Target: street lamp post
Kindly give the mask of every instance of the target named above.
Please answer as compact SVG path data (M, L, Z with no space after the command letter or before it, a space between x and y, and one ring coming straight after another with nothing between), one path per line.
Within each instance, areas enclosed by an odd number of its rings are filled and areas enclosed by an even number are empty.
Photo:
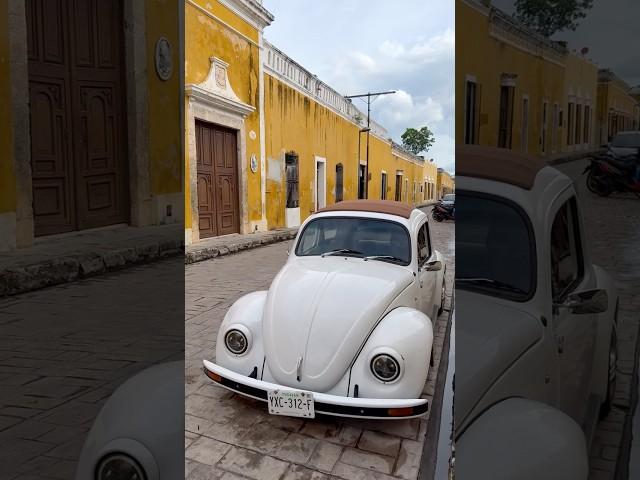
M358 152L358 168L359 170L360 154L360 133L367 132L366 147L365 175L364 192L364 198L368 198L369 170L369 133L371 129L370 126L370 113L371 99L382 95L386 95L396 93L396 91L386 91L382 92L370 93L355 95L346 96L343 98L349 99L367 97L367 127L359 131Z

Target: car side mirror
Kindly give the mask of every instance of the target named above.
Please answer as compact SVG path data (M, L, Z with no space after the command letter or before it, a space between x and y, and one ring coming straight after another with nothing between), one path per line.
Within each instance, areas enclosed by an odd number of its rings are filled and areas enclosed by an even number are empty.
M443 266L441 261L435 261L427 262L422 266L421 270L428 271L441 271Z
M563 302L553 304L554 308L563 309L568 309L575 314L594 314L607 312L608 306L608 296L606 290L600 289L595 289L569 294Z

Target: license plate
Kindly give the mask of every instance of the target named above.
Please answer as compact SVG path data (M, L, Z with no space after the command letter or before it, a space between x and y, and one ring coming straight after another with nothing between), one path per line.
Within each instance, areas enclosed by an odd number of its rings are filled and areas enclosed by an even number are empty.
M268 397L269 413L275 415L282 415L298 417L315 418L314 401L312 393L308 392L293 390L268 390Z

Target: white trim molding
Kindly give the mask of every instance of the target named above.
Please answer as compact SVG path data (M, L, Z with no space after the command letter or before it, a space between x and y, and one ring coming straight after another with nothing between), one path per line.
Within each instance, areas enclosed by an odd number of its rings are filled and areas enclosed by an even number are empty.
M273 14L266 9L258 2L254 0L217 0L223 5L233 12L245 21L261 31L265 27L270 25L274 18Z
M186 94L190 97L197 100L202 103L229 113L241 115L243 119L255 111L255 107L242 102L233 90L228 79L227 70L229 64L216 57L210 57L211 65L208 75L205 80L199 84L189 84L185 86Z
M249 114L256 110L253 106L243 103L237 96L231 87L228 79L227 70L228 64L215 57L211 57L211 69L205 81L199 84L190 84L185 87L185 94L188 99L188 104L185 127L188 134L187 147L189 162L190 205L192 221L191 231L185 238L186 244L195 243L200 241L198 215L197 175L197 147L195 131L195 123L197 119L236 130L237 135L237 145L239 193L240 233L250 233L251 229L248 218L248 191L247 182L246 135L244 121Z

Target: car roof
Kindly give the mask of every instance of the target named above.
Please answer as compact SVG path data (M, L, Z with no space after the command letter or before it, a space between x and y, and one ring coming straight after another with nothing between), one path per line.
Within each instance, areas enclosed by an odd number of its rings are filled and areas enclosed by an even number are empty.
M640 130L635 130L637 131L620 131L615 134L617 135L640 135Z
M343 211L358 211L380 213L398 216L409 219L415 208L400 202L388 200L373 200L365 199L363 200L356 200L342 201L319 210L316 213Z
M533 187L537 173L547 166L544 160L534 156L512 151L507 149L470 145L456 147L456 174L464 176L492 180L517 186L530 191Z

